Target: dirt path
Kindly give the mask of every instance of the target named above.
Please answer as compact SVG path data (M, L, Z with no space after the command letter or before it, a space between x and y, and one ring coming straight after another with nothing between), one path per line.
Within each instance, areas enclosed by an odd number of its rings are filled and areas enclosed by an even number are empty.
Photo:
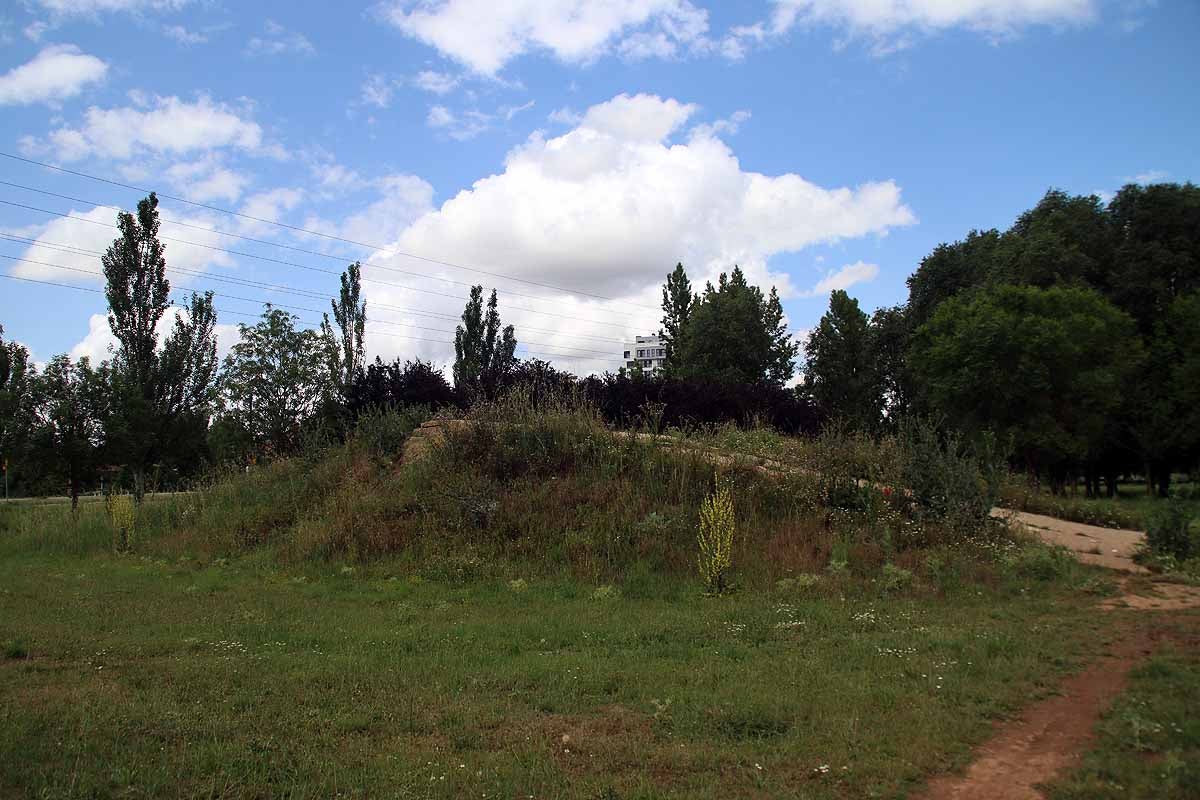
M1066 681L1057 694L1025 709L1020 718L1000 725L995 736L976 751L976 758L965 774L944 776L934 779L916 797L920 800L1022 800L1045 797L1034 787L1077 763L1092 740L1094 726L1100 715L1125 687L1129 672L1151 652L1149 639L1142 634L1133 639L1126 639L1091 665L1088 669Z
M1005 519L1010 523L1024 527L1048 543L1065 547L1073 552L1080 561L1116 570L1137 574L1147 574L1148 570L1133 561L1133 557L1145 539L1145 534L1139 531L1101 527L1063 520L1038 514L996 508L991 511L993 517Z
M1029 706L1017 719L997 725L995 736L976 751L976 758L964 774L937 777L915 796L921 800L1041 800L1045 796L1035 788L1077 764L1091 742L1096 721L1124 689L1130 671L1154 651L1153 635L1143 623L1124 626L1124 637L1083 672L1065 681L1056 695ZM1069 548L1081 561L1123 572L1120 594L1099 604L1099 610L1169 611L1200 607L1200 588L1152 581L1146 570L1131 559L1144 539L1143 532L1102 528L1033 514L994 508L993 516L1007 518L1011 524L1022 526L1049 543Z

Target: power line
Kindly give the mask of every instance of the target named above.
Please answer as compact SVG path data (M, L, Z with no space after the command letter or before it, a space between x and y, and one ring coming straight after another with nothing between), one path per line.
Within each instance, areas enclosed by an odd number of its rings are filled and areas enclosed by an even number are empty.
M269 257L160 235L161 240L274 263L331 275L341 275L338 271L326 269ZM545 311L518 306L509 305L508 309L579 322L583 322L626 330L628 325L606 322L594 319ZM110 228L110 224L69 213L55 211L6 200L0 200L0 204L7 205L102 227ZM364 276L363 281L461 301L467 299L461 296ZM215 230L192 226L211 233L219 233Z
M15 280L24 282L93 293L102 294L103 290L75 285L5 274L0 274L0 278ZM526 350L525 355L543 356L568 361L595 362L607 362L616 363L619 359L556 354L539 351ZM453 345L453 343L442 340L411 336L387 331L372 331L380 335L409 340L446 345ZM257 319L262 315L214 307L214 312ZM318 328L320 324L310 320L296 319L303 324ZM170 306L187 310L186 306L173 302Z
M12 256L0 253L0 258L18 262L26 263L102 277L103 273L97 271ZM278 307L318 314L324 313L316 309L282 303L271 303L258 298L250 298L219 292L213 292L213 296L253 303L265 302ZM583 353L605 355L612 360L619 360L607 355L607 351L601 351L537 342L528 342L534 346ZM387 320L375 320L380 324L386 324L394 326L441 333L455 333L450 330L413 325ZM575 353L565 352L555 356L561 358L572 357ZM369 331L384 333L370 327ZM177 272L180 268L167 268Z
M333 300L329 295L316 291L280 284L275 284L247 279L215 275L201 271L170 265L168 269L205 280L216 281L298 295L316 299ZM74 254L98 257L102 256L101 252L63 243L50 242L0 232L0 240L5 240L28 244L32 247L39 247ZM460 319L453 315L372 301L369 306L399 313L408 313L454 321ZM592 339L597 341L621 344L625 340L572 333L563 333L550 329L538 328L522 324L518 327L522 330L554 334L570 338Z
M290 230L379 252L388 253L443 266L563 292L614 302L619 302L657 312L654 308L595 293L567 288L486 270L359 241L259 217L155 191L157 196L177 202L265 224L278 226ZM31 159L0 151L0 156L33 165L147 194L153 190Z

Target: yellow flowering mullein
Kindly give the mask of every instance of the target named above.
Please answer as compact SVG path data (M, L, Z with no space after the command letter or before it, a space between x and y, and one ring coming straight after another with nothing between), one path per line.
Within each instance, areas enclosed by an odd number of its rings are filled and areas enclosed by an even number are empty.
M716 490L702 502L700 510L700 523L698 536L699 554L698 559L699 571L710 593L719 594L726 589L726 574L731 566L734 531L734 508L732 494L727 486L719 485Z
M124 552L133 548L136 513L134 502L130 495L109 495L106 499L105 503L109 518L114 530L114 549L118 552Z

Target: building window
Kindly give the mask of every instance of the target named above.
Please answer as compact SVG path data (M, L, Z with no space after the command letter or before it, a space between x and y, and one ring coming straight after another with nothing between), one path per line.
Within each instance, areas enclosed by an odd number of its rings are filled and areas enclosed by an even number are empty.
M637 352L637 356L640 358L644 357L645 353L645 349L638 349Z
M624 350L623 358L627 360L630 356L630 351L626 350L625 352Z

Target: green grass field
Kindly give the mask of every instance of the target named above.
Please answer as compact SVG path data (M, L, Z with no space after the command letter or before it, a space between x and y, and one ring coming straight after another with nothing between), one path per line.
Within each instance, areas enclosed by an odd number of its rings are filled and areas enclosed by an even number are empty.
M1009 581L998 587L965 585L951 597L887 597L867 584L848 596L812 589L706 598L692 580L658 581L608 591L573 580L449 580L375 567L278 572L255 558L205 565L131 557L26 556L0 561L0 643L0 795L38 797L204 796L515 797L896 797L924 775L954 767L989 730L989 720L1017 708L1051 685L1112 629L1087 611L1091 598L1051 581Z

